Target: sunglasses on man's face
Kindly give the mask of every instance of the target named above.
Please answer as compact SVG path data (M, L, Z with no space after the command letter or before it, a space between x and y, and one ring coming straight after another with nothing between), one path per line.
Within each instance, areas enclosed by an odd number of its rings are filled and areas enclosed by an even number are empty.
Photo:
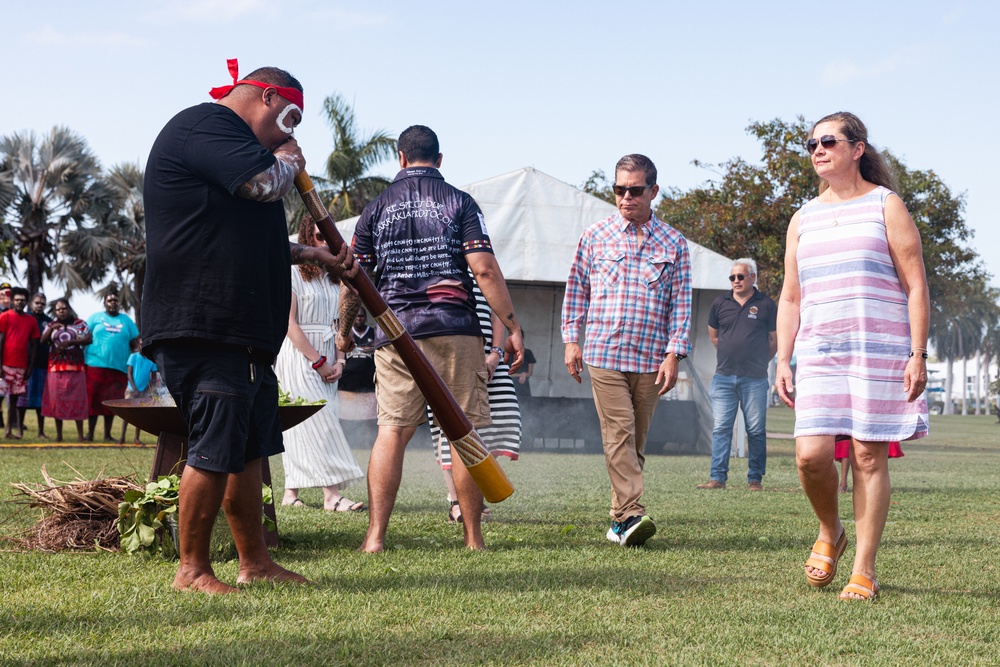
M830 150L834 148L838 142L846 142L850 143L850 139L838 139L832 135L824 135L818 139L810 138L805 142L805 146L809 154L812 155L820 144L825 150Z
M614 194L619 197L624 197L627 192L629 194L634 198L641 196L645 190L651 187L650 185L628 187L615 184L612 187Z
M741 281L742 281L746 278L745 274L739 274L729 275L729 278L730 282Z

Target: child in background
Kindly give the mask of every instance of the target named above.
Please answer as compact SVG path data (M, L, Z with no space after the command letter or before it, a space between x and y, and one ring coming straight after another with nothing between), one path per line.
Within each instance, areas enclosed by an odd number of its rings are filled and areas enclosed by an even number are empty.
M841 461L841 479L839 487L839 492L844 493L848 491L848 483L847 478L850 467L850 448L851 440L850 436L837 436L835 444L835 461ZM903 457L904 454L898 441L889 442L888 458L896 458Z
M151 398L153 394L153 389L158 382L157 369L154 363L140 353L141 345L141 338L136 338L132 351L127 361L127 372L128 384L125 395L125 399L140 398ZM134 444L139 444L140 429L136 426ZM125 434L124 428L121 441L124 442Z

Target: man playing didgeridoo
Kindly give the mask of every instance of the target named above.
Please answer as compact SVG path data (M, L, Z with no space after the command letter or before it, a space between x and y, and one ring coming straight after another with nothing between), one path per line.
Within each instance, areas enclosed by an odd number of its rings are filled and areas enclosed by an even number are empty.
M357 224L353 245L359 264L368 273L388 305L448 387L474 427L491 424L482 333L475 307L471 270L483 294L508 331L505 346L508 356L513 352L512 370L522 365L524 347L520 329L503 276L494 255L481 210L471 196L446 183L438 170L442 159L436 134L425 126L411 126L398 139L400 171L388 189L365 208ZM404 450L419 424L426 421L424 398L401 358L380 329L376 336L376 394L378 406L378 434L371 453L368 472L369 528L360 550L373 553L383 551L385 535L401 479ZM484 548L481 530L482 495L463 464L452 467L463 521L465 545L472 550ZM342 287L337 346L346 353L354 345L351 331L359 301L359 296Z
M174 588L224 594L238 590L216 578L209 560L210 535L220 505L226 513L240 559L237 583L265 580L304 582L305 578L276 565L266 548L262 523L262 458L282 452L277 383L271 364L286 332L290 302L290 263L315 263L335 275L356 275L352 256L346 246L335 256L325 247L289 246L282 198L306 163L291 133L302 118L302 85L285 71L270 67L259 69L238 81L236 61L229 62L234 84L210 91L217 104L201 104L179 112L161 131L148 158L144 188L147 241L147 267L142 306L141 331L144 354L154 360L189 427L187 460L180 487L179 508L180 564Z

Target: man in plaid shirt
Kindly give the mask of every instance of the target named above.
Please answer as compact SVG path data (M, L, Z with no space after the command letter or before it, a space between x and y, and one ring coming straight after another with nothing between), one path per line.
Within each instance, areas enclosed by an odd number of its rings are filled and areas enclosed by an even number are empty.
M691 305L691 265L687 243L682 234L654 216L651 205L658 193L656 168L648 157L631 153L617 162L614 189L618 213L589 227L582 236L567 280L561 328L567 370L579 384L584 362L589 366L595 403L601 425L606 462L612 485L612 524L606 538L623 546L640 546L656 533L656 527L642 506L644 450L648 431L659 397L672 389L677 381L679 362L688 355ZM582 325L587 329L583 351L579 342Z

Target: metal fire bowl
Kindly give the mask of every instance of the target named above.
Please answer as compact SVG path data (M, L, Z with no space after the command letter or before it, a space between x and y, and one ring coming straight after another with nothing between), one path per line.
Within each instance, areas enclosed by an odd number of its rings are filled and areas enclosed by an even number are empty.
M158 436L162 432L186 436L188 428L176 406L164 406L154 399L144 398L122 399L104 401L103 404L124 421L142 430ZM279 406L279 418L282 430L287 430L306 420L323 408L322 405Z

